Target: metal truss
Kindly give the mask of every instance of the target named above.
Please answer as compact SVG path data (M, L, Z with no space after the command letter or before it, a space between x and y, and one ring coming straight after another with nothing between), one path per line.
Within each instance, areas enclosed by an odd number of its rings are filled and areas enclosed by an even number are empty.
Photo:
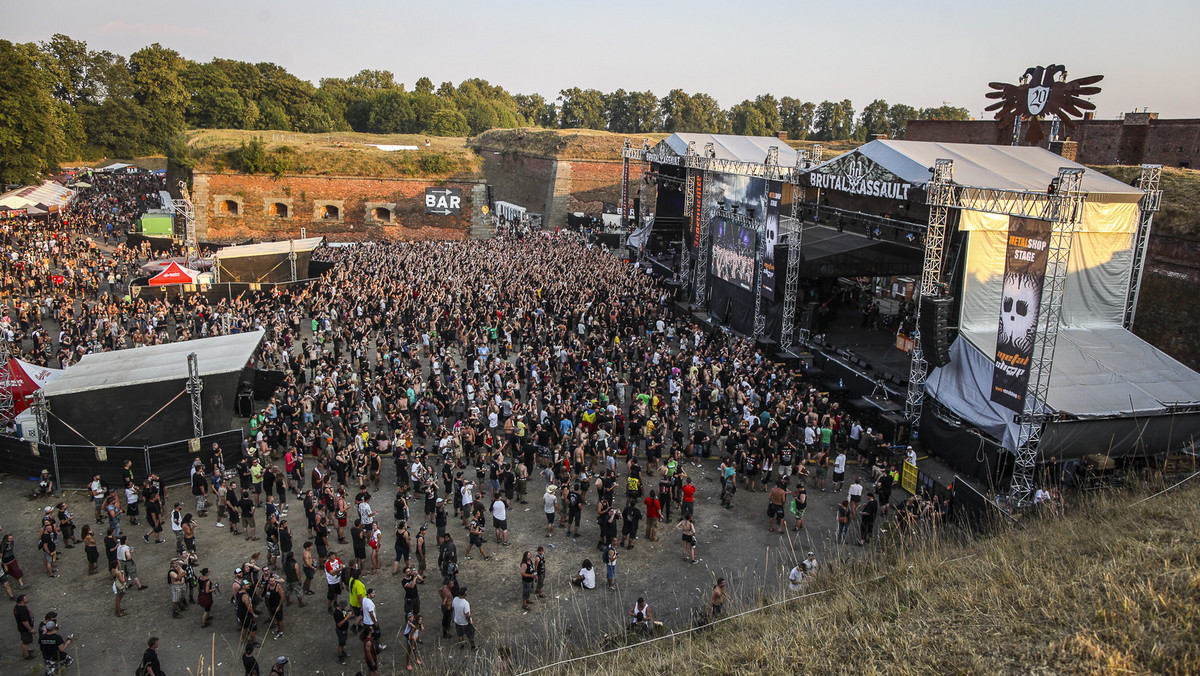
M730 223L736 224L759 233L763 232L764 226L762 219L721 207L712 210L712 216Z
M49 412L49 404L45 397L44 391L40 388L34 392L32 406L34 410L37 430L37 443L41 445L50 445L50 437L48 420ZM56 479L58 475L56 470Z
M0 417L7 420L13 417L14 402L12 385L15 380L15 374L11 373L9 364L11 356L10 351L10 345L6 339L0 339L0 363L2 363L4 369L9 370L0 386Z
M764 203L764 213L760 215L760 222L759 235L756 239L756 256L753 293L755 301L753 323L753 337L756 342L762 340L766 331L766 320L762 308L762 281L764 272L766 244L766 206L771 198L770 190L772 182L778 180L783 168L778 165L779 150L777 146L770 146L764 164L764 191L766 199Z
M1033 494L1035 473L1041 437L1051 413L1047 402L1056 343L1061 323L1072 237L1082 219L1084 195L1081 191L1082 168L1061 168L1053 185L1055 190L1048 196L1053 227L1049 245L1046 271L1031 364L1024 410L1017 418L1020 425L1014 457L1014 468L1010 490L1012 503L1019 507L1028 504Z
M776 179L793 184L799 181L801 173L797 168L777 166L770 170L765 163L757 163L716 157L714 152L698 155L688 154L682 157L668 150L625 146L621 152L622 158L650 163L696 168L708 172L740 175L764 178L770 173L776 173Z
M194 437L199 438L204 435L203 426L203 416L202 395L203 383L199 375L197 353L189 353L187 358L188 366L188 377L186 383L186 388L190 396L193 430Z
M708 284L707 273L709 262L709 248L710 230L709 225L713 211L713 196L712 179L710 173L702 168L695 150L695 142L689 142L686 158L689 168L700 169L703 188L701 211L701 220L697 229L697 258L694 283L694 305L705 310L708 306ZM711 155L714 147L709 142L705 149L705 155Z
M183 219L185 227L185 235L184 239L186 262L191 263L199 257L199 250L195 223L194 208L185 182L180 180L177 185L181 197L173 200L175 214Z
M910 354L910 372L906 395L905 414L914 432L918 428L924 396L924 387L928 372L928 365L923 352L923 340L920 334L921 299L926 296L936 296L940 291L944 258L944 247L949 208L956 205L954 188L951 184L953 180L953 160L936 159L932 180L927 185L928 223L925 235L925 244L921 283L917 290L916 307L914 318L913 348Z
M1144 193L1139 206L1139 222L1133 249L1133 262L1125 304L1123 325L1127 329L1132 329L1135 319L1154 213L1160 210L1162 194L1160 184L1162 165L1152 164L1143 164L1138 186Z

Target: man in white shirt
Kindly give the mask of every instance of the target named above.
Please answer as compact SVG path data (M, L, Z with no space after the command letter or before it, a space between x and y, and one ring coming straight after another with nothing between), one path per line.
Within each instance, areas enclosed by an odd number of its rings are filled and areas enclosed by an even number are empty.
M543 500L543 507L547 520L546 537L552 537L552 530L557 509L557 501L556 488L553 484L547 487Z
M503 546L509 546L508 537L507 520L506 522L508 504L505 498L500 494L496 494L492 507L493 525L495 529L497 541Z
M478 650L474 641L475 631L472 620L469 602L464 598L468 588L464 585L459 587L456 595L452 603L453 617L460 648L464 646L464 637L469 638L472 650Z
M575 586L590 590L595 589L595 570L590 560L585 559L577 576L572 582Z
M386 650L386 645L379 643L381 632L376 612L375 591L373 588L369 588L366 593L361 602L362 610L362 623L365 631L370 631L375 639L378 651Z
M184 536L182 528L183 519L182 503L176 502L170 516L170 526L176 540L177 552L182 554L184 547Z
M796 565L790 570L788 577L788 590L795 592L801 590L803 581L804 575L800 565Z

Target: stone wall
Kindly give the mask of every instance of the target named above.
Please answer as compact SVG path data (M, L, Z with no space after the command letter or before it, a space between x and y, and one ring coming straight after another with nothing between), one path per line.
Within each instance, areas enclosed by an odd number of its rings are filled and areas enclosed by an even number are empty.
M487 182L493 186L495 200L510 202L525 207L534 213L543 213L543 225L548 228L564 226L568 212L583 211L595 215L599 214L604 204L614 205L620 201L622 166L621 160L599 160L555 159L519 153L483 150L483 172ZM635 161L630 167L631 197L637 192L636 182L641 179L641 165Z
M325 236L332 241L351 241L377 239L408 240L464 239L487 222L479 208L486 204L485 182L456 179L443 182L430 179L389 179L292 175L278 177L223 173L195 173L193 177L193 197L198 235L201 240L222 243L249 239L264 240L298 237L302 227L308 236ZM448 187L462 190L462 207L459 215L431 215L425 213L424 192L426 187ZM226 206L236 205L236 215Z

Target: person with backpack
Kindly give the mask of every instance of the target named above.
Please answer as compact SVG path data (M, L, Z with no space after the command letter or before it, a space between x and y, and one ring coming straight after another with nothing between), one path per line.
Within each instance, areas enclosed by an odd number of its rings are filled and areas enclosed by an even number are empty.
M577 538L579 534L579 528L581 520L582 504L581 482L576 482L567 493L566 504L567 502L567 512L566 529L573 529L572 536Z

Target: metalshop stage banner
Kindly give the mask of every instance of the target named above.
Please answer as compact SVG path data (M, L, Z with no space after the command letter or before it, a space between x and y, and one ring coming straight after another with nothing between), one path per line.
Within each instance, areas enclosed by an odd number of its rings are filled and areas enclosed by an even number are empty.
M1000 313L992 383L991 401L1018 413L1024 410L1043 289L1052 225L1050 221L1010 217Z

